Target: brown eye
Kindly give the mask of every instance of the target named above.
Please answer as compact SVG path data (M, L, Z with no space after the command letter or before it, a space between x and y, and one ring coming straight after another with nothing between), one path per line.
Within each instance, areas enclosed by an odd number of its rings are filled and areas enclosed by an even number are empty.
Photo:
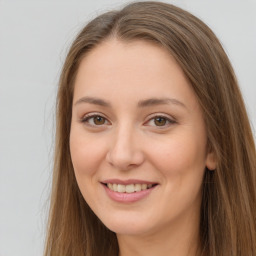
M176 123L176 121L170 118L160 115L155 115L155 116L148 120L145 124L147 126L155 127L159 129L167 128Z
M154 124L157 126L162 126L166 125L167 121L167 119L163 117L157 117L155 118L154 119Z
M82 119L81 122L85 124L87 124L91 126L100 126L104 125L109 124L109 123L107 119L100 115L96 115L92 114L94 115L89 115Z
M106 122L105 118L104 118L100 116L94 116L93 119L93 123L96 125L101 125L105 124L105 120Z

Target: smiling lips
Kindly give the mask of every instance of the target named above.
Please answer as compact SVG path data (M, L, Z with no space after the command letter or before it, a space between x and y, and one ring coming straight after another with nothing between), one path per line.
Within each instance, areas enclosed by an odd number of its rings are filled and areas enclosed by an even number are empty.
M144 198L150 194L151 192L158 184L156 183L147 182L143 181L137 181L133 180L127 181L113 180L105 181L102 183L108 196L113 200L119 202L125 203L129 203L137 201Z
M152 184L127 184L129 185L117 184L107 183L107 186L110 190L121 193L129 193L140 192L140 191L148 189L152 187L154 185Z

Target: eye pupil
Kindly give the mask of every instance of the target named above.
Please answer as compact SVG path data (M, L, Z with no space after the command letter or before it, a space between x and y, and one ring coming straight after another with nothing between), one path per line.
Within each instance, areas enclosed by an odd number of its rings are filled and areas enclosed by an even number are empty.
M154 120L155 125L158 126L164 126L166 123L166 118L160 117L156 117Z
M103 125L105 123L105 119L103 117L99 116L95 116L93 119L94 123L97 125Z

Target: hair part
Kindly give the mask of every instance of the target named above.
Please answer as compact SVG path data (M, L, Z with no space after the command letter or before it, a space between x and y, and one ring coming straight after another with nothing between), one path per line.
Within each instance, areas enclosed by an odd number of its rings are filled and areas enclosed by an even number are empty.
M191 14L179 8L169 4L151 1L131 3L119 11L113 11L102 14L90 22L79 34L72 45L65 61L60 79L57 99L56 138L55 156L52 187L52 192L47 241L45 251L45 256L70 255L83 256L118 255L118 246L115 233L107 229L95 215L82 197L75 179L69 148L69 140L74 84L79 65L86 54L103 42L112 38L125 42L137 40L149 41L167 49L176 60L189 80L203 112L208 136L208 149L216 154L217 166L215 171L206 170L202 189L203 191L200 228L202 255L212 256L241 255L252 256L256 255L256 164L254 140L244 104L233 69L220 43L212 31L201 21Z

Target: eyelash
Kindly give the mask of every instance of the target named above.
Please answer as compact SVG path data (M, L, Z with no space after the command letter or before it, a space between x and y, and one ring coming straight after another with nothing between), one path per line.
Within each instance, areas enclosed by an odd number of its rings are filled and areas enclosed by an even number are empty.
M111 124L102 114L92 113L93 114L88 114L81 119L81 122L86 124L87 125L96 127L96 126L100 127L104 125L107 125ZM167 117L164 115L154 115L143 124L145 125L151 122L152 120L154 123L155 124L155 122L157 118L161 118L165 121L164 125L155 125L153 126L155 127L162 128L162 129L170 126L171 125L176 123L176 121ZM94 123L95 124L90 124L89 121L92 120L94 119L92 118L97 118L97 117L101 118L105 121L104 122L103 124L98 124L98 125ZM146 125L149 126L151 125ZM107 124L106 123L107 121Z
M88 114L84 116L81 120L81 122L87 124L85 125L94 126L101 126L106 125L105 122L111 123L107 121L107 118L106 118L99 113L100 114L96 113L91 113L93 114ZM104 121L104 124L100 125L94 124L96 123L92 124L89 123L90 119L93 120L93 118L97 118L98 117L104 119L105 123Z
M155 115L153 116L149 119L148 120L145 124L147 124L151 122L151 121L154 122L155 125L152 126L157 127L161 129L161 128L163 129L169 127L171 125L175 124L176 122L176 121L170 118L165 116L166 115ZM159 126L155 123L157 118L160 118L164 120L165 121L164 125L159 125ZM149 124L148 126L150 126Z

